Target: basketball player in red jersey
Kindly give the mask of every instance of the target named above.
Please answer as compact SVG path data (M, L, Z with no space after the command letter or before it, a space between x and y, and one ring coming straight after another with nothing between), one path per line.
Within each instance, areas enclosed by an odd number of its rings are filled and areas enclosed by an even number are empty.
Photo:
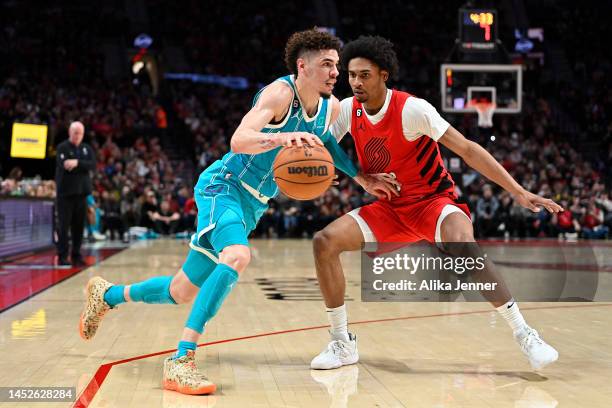
M347 315L344 303L345 280L339 256L342 252L359 250L363 242L383 242L408 243L424 240L437 245L444 251L456 256L462 254L453 252L466 246L444 244L452 242L474 242L473 229L467 205L456 203L455 185L441 158L438 143L442 144L460 156L467 164L511 193L519 204L535 212L542 208L555 213L563 210L557 203L524 190L493 157L479 145L467 139L442 118L431 104L407 93L387 88L386 81L398 73L398 64L392 43L380 37L361 37L345 45L340 62L348 69L350 83L354 96L341 101L341 111L331 131L339 141L349 130L353 137L359 161L365 173L393 173L401 185L400 195L389 200L381 200L354 210L333 222L315 235L313 242L317 276L327 308L327 313L331 326L331 341L323 352L312 360L311 369L330 369L358 362L358 355L355 336L347 331ZM535 370L557 360L558 352L540 338L537 332L527 325L510 293L491 263L487 261L486 273L488 281L499 282L494 295L485 296L508 322L521 349Z

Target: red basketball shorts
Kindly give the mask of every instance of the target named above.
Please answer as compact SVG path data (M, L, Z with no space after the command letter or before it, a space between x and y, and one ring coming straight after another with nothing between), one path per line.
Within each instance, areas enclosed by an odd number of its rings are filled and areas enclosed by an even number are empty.
M441 225L444 218L455 212L460 212L470 219L470 213L467 205L458 203L450 195L439 195L408 204L394 204L388 201L379 200L373 203L356 209L348 213L356 220L364 236L366 242L383 242L410 243L425 240L431 243L441 242Z

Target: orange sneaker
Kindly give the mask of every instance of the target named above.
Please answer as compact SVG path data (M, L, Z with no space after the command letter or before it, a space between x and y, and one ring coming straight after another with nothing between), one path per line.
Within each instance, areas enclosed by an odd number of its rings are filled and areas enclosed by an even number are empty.
M113 285L100 277L94 277L89 280L86 289L86 301L85 306L80 318L79 329L80 336L85 340L89 340L94 337L99 326L102 318L111 308L104 300L104 293Z
M195 364L195 351L189 350L186 355L179 358L169 357L164 360L164 367L162 385L164 389L175 391L185 394L194 395L209 394L214 393L216 389L216 385L207 379L205 375L199 372Z

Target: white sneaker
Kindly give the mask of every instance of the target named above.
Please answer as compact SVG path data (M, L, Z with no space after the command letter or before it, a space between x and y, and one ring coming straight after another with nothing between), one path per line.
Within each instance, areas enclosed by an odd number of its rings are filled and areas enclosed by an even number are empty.
M329 343L326 349L317 356L311 361L311 369L334 369L346 365L355 364L359 359L355 335L349 333L349 341L347 342L340 340L334 340Z
M527 357L531 366L536 371L557 360L560 354L556 350L541 339L537 331L529 327L528 327L515 334L515 339L519 344L520 348Z

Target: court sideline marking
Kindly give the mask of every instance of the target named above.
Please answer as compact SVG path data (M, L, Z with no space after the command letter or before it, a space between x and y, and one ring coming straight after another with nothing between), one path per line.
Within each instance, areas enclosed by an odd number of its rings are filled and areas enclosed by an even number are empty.
M175 348L154 353L137 356L100 365L93 377L75 402L72 408L87 408L94 398L113 366L127 363L138 360L176 352ZM435 314L406 316L352 322L348 325L355 325L405 320L419 319L450 316L458 316L487 313L491 313L494 309L490 308L486 310L481 310L461 312L439 313ZM225 343L283 334L321 329L329 327L329 325L320 325L301 328L263 333L214 341L198 344L198 347L205 347ZM606 303L607 304L571 305L547 306L537 307L522 307L521 310L546 310L576 308L599 307L612 307L612 303Z

